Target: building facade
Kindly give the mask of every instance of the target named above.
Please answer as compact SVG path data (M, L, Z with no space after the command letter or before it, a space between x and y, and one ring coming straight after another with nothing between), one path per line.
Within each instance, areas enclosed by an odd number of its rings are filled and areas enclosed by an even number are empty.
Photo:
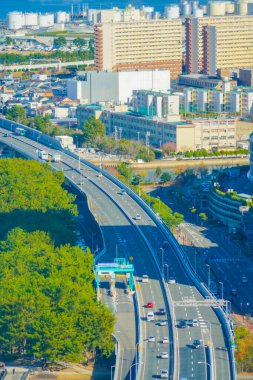
M253 134L251 134L250 137L250 147L249 145L250 153L250 170L248 176L251 181L253 181Z
M95 25L95 70L102 71L106 70L113 71L159 69L169 69L171 73L171 78L175 80L182 71L182 23L181 19L159 19L157 20L151 20L103 23Z
M132 94L133 90L137 89L164 91L168 91L170 88L170 70L136 70L134 71L108 72L97 72L95 71L85 72L79 77L81 78L76 80L74 79L68 80L67 85L67 95L70 99L77 100L75 99L85 100L89 104L100 102L105 102L126 103Z
M215 16L195 18L186 18L186 65L188 73L203 73L211 75L215 75L217 69L227 69L253 67L253 16L245 15L232 15L228 16Z
M90 105L88 106L80 106L77 110L78 126L80 129L86 120L93 116L99 119L105 124L106 128L107 134L120 136L124 138L145 142L148 136L150 145L161 147L169 142L176 152L182 151L204 149L210 150L217 149L232 149L236 147L235 134L235 120L227 119L213 119L186 121L176 121L172 122L153 117L149 117L142 115L129 112L118 112L99 106Z
M159 92L147 90L134 90L131 103L132 103L133 111L142 114L153 117L154 116L167 119L171 117L179 117L179 96L171 94L167 92Z

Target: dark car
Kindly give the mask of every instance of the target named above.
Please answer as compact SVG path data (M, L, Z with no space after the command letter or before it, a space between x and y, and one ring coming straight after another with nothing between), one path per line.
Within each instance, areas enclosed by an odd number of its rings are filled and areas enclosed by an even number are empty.
M181 328L186 328L187 326L187 324L185 320L181 320L179 323L178 327Z
M195 339L197 340L194 340L193 344L193 348L197 349L200 348L201 343L199 339Z
M166 315L166 311L165 308L159 308L159 314L162 315Z

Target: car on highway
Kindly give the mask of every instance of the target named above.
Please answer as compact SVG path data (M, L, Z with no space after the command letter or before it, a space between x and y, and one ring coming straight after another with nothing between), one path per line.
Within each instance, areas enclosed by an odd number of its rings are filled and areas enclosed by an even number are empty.
M153 306L154 306L152 302L147 302L146 304L146 308L153 308Z
M155 342L155 337L153 336L149 336L148 338L148 342Z
M169 344L169 338L167 337L163 337L161 341L163 344Z
M136 220L141 220L141 215L140 214L136 214L135 219Z
M186 328L187 326L187 324L185 320L180 320L179 324L178 325L179 328Z
M142 282L144 283L148 283L149 282L149 278L148 275L143 275L142 278Z
M168 352L163 352L160 354L160 358L165 359L169 358Z
M237 294L238 294L236 289L234 287L231 291L231 295L233 296L237 296Z
M191 326L194 327L198 327L199 325L199 321L197 319L193 319L190 323Z
M241 283L248 283L248 278L245 276L244 275L241 279Z
M176 282L175 278L174 277L170 277L168 281L169 284L175 284Z
M201 342L199 339L195 339L193 342L193 346L192 344L193 348L198 349L200 348Z
M160 378L168 379L169 377L169 371L166 369L162 369L160 372Z
M167 325L167 321L165 320L160 320L159 323L160 326L166 326Z
M148 322L153 321L154 321L154 312L153 311L149 311L147 314L147 320Z
M165 308L159 308L159 312L158 310L159 315L166 315L166 311Z

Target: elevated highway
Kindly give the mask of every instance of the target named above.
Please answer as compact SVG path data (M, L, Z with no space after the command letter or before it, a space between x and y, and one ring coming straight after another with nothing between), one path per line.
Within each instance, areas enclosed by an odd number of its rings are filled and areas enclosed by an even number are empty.
M93 204L105 239L106 251L103 261L107 259L111 261L120 246L126 257L133 256L133 262L136 270L137 300L133 308L133 302L127 313L125 301L119 303L120 320L118 320L115 333L120 343L121 349L121 362L115 379L134 379L136 374L138 379L146 379L159 378L161 369L165 368L169 369L169 379L211 379L224 380L235 379L234 365L229 332L222 311L213 308L205 302L208 292L194 278L184 258L181 257L180 249L173 237L152 212L150 208L129 189L126 194L122 194L123 185L106 173L101 176L97 176L101 170L71 154L62 150L62 164L51 164L57 169L63 170L65 175L80 191L84 191ZM49 137L28 129L27 137L16 136L11 133L6 138L4 129L0 130L0 140L28 157L37 159L36 149L45 149L51 154L60 149L55 140ZM146 322L146 310L143 306L148 302L153 302L155 312L162 307L166 308L168 325L164 326L157 324L160 317L156 315L156 322ZM191 328L188 322L186 329L177 328L182 319L188 321L195 319L199 320L199 325ZM129 321L134 319L133 312L141 317L136 320L139 329L130 328L130 335L127 328ZM175 283L168 284L161 276L165 269L169 271L169 276L175 278ZM3 127L11 131L14 127L13 123L1 120ZM147 274L150 279L149 283L138 282L143 274ZM194 339L199 339L201 343L200 348L194 350L193 343ZM161 340L164 336L169 336L170 345L161 344ZM164 350L169 353L169 359L161 359L161 354ZM147 338L151 335L155 337L155 343L148 343ZM208 342L211 354L207 356L205 346ZM141 220L134 219L137 213L141 215ZM168 241L169 245L161 249L164 245L164 241ZM211 375L208 368L212 368Z

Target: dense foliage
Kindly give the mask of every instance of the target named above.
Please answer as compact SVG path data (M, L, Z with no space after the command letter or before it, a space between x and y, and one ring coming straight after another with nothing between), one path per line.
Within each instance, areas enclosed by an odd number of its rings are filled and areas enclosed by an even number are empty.
M20 159L2 159L0 162L0 220L1 226L0 235L1 239L12 228L19 226L28 231L43 230L48 232L57 244L64 243L75 243L75 227L73 218L77 213L76 205L73 204L75 197L62 188L64 177L62 172L53 173L48 165L42 165L34 161L28 161Z
M24 107L18 105L14 105L7 111L5 115L7 119L23 124L27 124L28 119L26 117L26 111Z
M95 141L97 137L104 137L106 132L106 130L105 126L100 120L95 118L96 117L90 117L84 124L82 130L83 132L84 142L90 144L88 143L94 144Z
M80 248L67 245L56 248L46 233L41 231L28 233L18 228L9 232L6 241L0 242L0 311L1 315L0 324L0 350L2 354L9 356L33 355L47 362L66 361L81 361L89 358L92 352L108 355L114 346L110 335L113 331L114 319L111 313L103 304L97 303L95 292L92 285L93 277L92 267L93 263L93 257L89 251L84 253Z
M252 331L251 331L245 327L240 326L242 327L238 327L235 329L236 337L236 354L235 356L238 364L238 368L240 372L252 372L253 370L253 335Z

